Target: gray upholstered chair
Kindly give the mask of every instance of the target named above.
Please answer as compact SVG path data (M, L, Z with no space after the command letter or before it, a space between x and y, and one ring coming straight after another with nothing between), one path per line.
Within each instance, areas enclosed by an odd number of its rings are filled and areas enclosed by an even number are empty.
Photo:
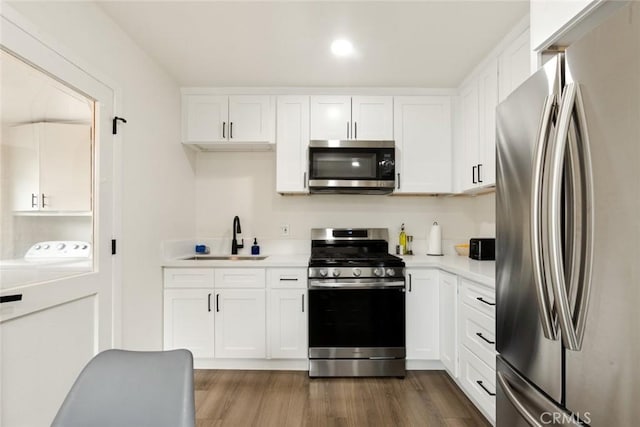
M52 423L53 427L195 427L195 412L193 378L193 355L187 350L144 352L117 350L107 350L96 355L87 365L76 380Z

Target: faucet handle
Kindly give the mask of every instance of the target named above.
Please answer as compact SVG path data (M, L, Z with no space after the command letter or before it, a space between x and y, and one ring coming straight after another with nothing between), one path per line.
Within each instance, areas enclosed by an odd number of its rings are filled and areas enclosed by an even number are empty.
M245 239L241 238L241 241L238 245L237 243L237 248L240 249L244 248L244 240Z

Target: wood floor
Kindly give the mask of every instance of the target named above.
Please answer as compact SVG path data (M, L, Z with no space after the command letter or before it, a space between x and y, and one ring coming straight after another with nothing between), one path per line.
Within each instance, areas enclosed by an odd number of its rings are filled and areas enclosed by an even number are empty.
M195 370L195 390L197 427L228 426L426 426L488 426L488 423L444 371L409 371L405 379L360 378L354 379L335 378L325 379L309 379L307 372L281 371L255 371Z

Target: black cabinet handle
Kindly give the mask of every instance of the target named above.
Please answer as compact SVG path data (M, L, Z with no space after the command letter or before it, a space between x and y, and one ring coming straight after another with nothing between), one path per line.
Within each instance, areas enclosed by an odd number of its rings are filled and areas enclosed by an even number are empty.
M348 122L346 123L347 129L347 139L349 139L350 133L350 123Z
M33 208L37 208L38 206L38 195L33 193L31 195L31 207Z
M484 386L482 381L481 380L477 380L476 383L490 396L494 396L497 394L490 391Z
M492 341L483 336L483 334L479 332L477 332L476 335L483 340L488 343L493 345L494 343L495 345L495 341Z
M298 281L298 278L281 278L278 280L283 281Z
M495 306L496 305L495 301L494 303L492 303L486 300L481 297L476 297L477 300L487 305L491 306Z
M302 294L302 310L303 314L305 312L304 301L304 294Z
M12 294L14 295L10 295L0 296L0 303L7 303L11 302L20 301L22 300L22 294Z
M397 189L400 189L401 187L400 173L398 173L397 176L398 186L397 184Z
M225 138L226 122L223 121L223 125L222 134L223 139Z
M233 122L230 122L230 134L229 138L232 139L233 137Z
M208 312L211 312L211 295L213 294L209 293L208 296Z
M473 184L477 184L476 177L476 170L477 166L473 166L472 169L472 182Z
M354 139L357 139L357 122L354 122Z
M216 312L217 312L221 311L219 309L219 294L216 294Z
M407 275L409 276L409 292L413 291L412 290L412 276L411 274Z
M307 172L304 172L303 177L303 188L306 189L307 187Z
M42 204L42 208L45 208L47 205L45 201L46 197L44 193L41 194Z
M478 170L478 183L483 183L483 181L481 179L481 168L482 164L478 164L477 166Z

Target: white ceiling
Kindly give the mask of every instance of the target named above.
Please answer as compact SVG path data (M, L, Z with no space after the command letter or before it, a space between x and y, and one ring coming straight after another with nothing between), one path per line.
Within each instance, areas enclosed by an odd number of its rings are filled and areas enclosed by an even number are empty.
M529 2L516 0L490 1L446 1L400 2L396 1L374 2L308 2L254 2L182 1L100 2L100 6L152 57L182 86L306 86L415 87L456 87L471 70L528 11ZM336 37L345 37L353 42L357 54L351 58L336 58L331 55L329 45Z

